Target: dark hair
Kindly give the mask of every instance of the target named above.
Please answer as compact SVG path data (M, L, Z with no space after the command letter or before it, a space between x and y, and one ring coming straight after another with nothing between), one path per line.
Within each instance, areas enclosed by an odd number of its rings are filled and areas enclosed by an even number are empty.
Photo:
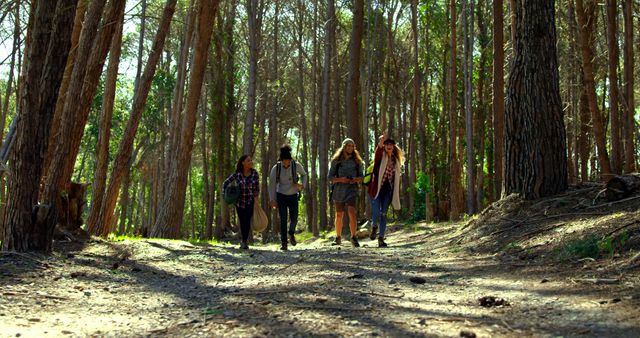
M391 139L392 138L388 138L382 143L385 145L390 144L394 145L396 144L395 140Z
M236 172L243 172L243 162L251 155L245 154L243 154L239 159L236 165Z
M287 143L280 148L279 160L290 160L292 159L292 155L291 154L292 149Z

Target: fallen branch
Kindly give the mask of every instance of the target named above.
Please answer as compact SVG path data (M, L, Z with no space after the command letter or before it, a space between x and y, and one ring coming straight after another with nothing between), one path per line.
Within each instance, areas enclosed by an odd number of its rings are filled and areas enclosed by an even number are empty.
M304 261L305 258L304 257L300 257L300 258L292 263L289 264L279 269L278 270L278 271L282 271L294 265L303 261Z
M607 207L612 205L632 200L639 199L640 199L640 195L636 196L634 196L616 201L612 202L609 202L601 204L588 207L587 209L591 209L603 207L607 206Z
M609 236L610 236L618 231L633 225L640 223L640 220L634 220L621 226L611 231L606 235Z
M372 295L384 297L391 298L395 298L400 299L398 298L402 298L406 295L403 293L402 293L399 295L391 295L379 293L373 292L363 292L360 294L367 295Z
M580 278L578 279L574 279L574 281L587 283L600 284L616 284L620 282L620 279L616 278Z
M252 295L275 294L273 293L284 293L289 292L294 290L290 289L284 289L282 290L276 290L262 291L248 292L244 292L232 293L231 295L237 296Z
M348 307L330 306L322 306L306 305L292 304L288 304L288 306L299 308L317 310L326 310L347 311L369 311L372 309L367 307L361 308Z

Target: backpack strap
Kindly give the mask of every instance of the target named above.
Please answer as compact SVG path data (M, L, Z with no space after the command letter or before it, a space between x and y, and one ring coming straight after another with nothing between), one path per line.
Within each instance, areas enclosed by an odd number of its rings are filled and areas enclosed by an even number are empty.
M298 179L299 179L296 166L296 161L294 160L293 159L291 164L293 179L293 183L296 184L298 183Z
M280 180L281 168L281 161L278 161L276 167L276 184L279 184Z

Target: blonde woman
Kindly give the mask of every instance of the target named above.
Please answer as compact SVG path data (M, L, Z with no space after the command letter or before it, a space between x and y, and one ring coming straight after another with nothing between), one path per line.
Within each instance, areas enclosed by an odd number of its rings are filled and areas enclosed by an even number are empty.
M396 144L394 140L390 138L385 139L385 135L381 135L374 156L374 166L371 181L368 187L368 193L371 198L372 212L372 227L370 237L371 240L375 239L379 227L378 247L388 247L384 240L387 221L387 213L390 202L395 211L400 209L400 200L399 196L401 168L404 162L404 153Z
M363 161L355 146L353 139L347 138L342 142L342 146L337 150L332 159L330 168L328 178L332 185L331 199L334 201L336 210L335 219L336 236L335 245L341 245L342 225L345 207L347 207L349 218L349 225L351 236L351 242L354 247L360 247L359 243L356 237L356 203L359 185L362 181L363 177Z

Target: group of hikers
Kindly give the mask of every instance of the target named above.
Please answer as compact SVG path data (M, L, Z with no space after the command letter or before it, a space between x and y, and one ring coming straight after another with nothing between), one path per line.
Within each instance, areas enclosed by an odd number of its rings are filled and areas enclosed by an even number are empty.
M357 229L356 216L356 203L359 193L359 187L365 180L367 184L367 192L370 198L372 210L372 224L370 234L370 240L378 239L378 247L387 247L385 236L387 221L387 212L390 205L396 210L400 210L400 198L399 194L401 170L404 160L404 154L393 139L381 135L376 147L373 164L368 167L366 181L364 171L364 162L356 148L355 142L347 137L333 155L327 179L331 184L330 200L335 204L335 224L336 236L334 245L340 245L345 207L349 216L350 242L355 248L360 246L356 234ZM308 182L308 176L303 166L293 160L290 145L283 145L280 149L278 162L271 168L268 189L271 208L278 209L280 221L281 250L287 251L290 243L293 247L297 244L295 234L298 216L298 206L300 194ZM248 239L251 228L251 222L254 212L254 205L259 193L259 174L253 167L251 156L246 154L240 157L236 165L236 170L223 182L223 195L227 196L232 185L237 192L233 199L240 224L241 241L240 249L248 249Z

